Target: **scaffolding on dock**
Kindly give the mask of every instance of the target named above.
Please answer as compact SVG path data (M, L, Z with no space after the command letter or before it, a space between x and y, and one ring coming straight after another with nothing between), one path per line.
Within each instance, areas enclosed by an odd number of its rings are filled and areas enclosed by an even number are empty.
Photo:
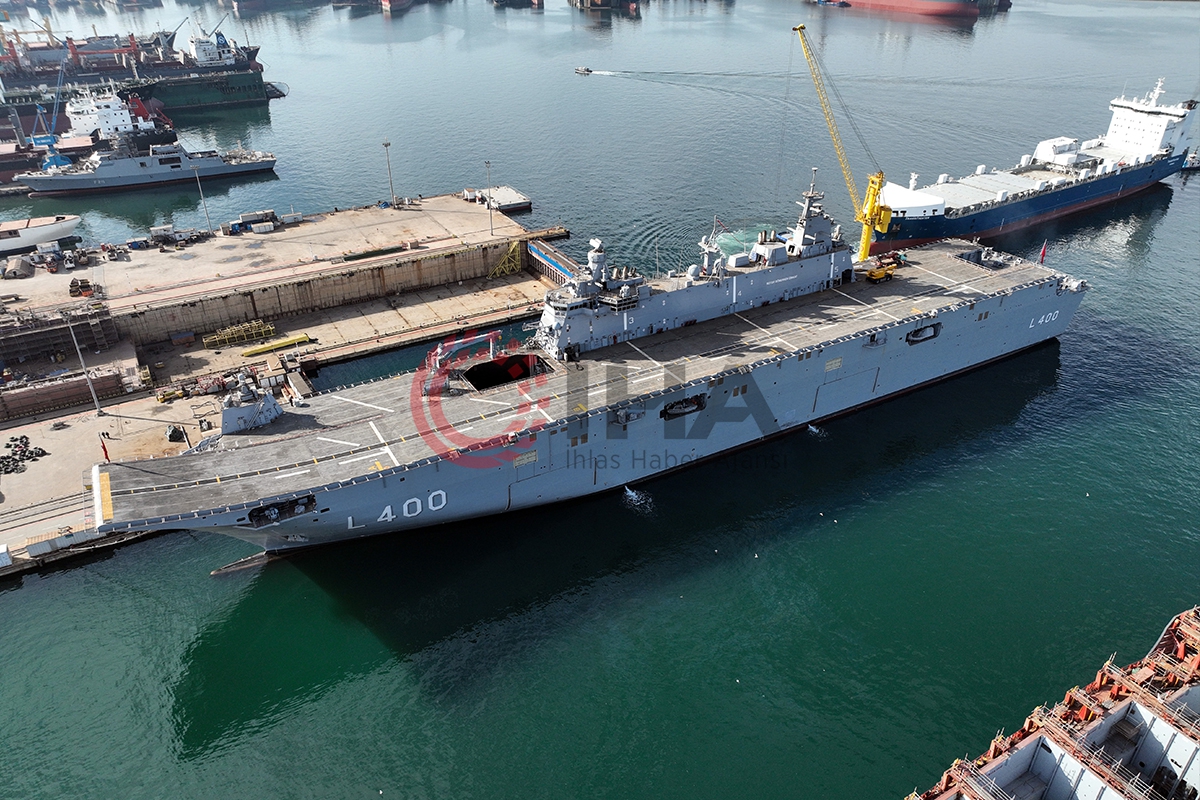
M256 319L250 322L238 324L220 329L214 333L203 337L203 344L206 349L212 349L225 347L235 344L268 338L275 334L275 326L260 319Z

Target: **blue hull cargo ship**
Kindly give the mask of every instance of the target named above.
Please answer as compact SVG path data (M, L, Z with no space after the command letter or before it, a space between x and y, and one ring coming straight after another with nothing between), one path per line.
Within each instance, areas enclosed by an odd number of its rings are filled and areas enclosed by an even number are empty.
M978 239L993 237L1108 203L1141 191L1181 170L1188 156L1189 131L1197 101L1189 100L1172 106L1157 104L1163 90L1161 80L1145 98L1116 98L1109 104L1113 114L1107 134L1081 143L1066 136L1043 141L1013 169L989 171L981 164L972 175L955 179L943 173L936 183L917 189L917 174L913 174L908 187L889 182L882 191L881 202L893 210L887 233L877 233L870 252L877 253L914 246L950 237Z

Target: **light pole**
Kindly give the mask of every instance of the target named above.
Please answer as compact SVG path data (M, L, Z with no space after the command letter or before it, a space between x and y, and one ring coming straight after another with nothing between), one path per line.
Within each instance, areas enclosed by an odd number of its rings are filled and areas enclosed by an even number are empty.
M76 350L82 370L97 412L98 417L106 416L100 405L90 375L87 370L78 341L74 332L68 310L61 312L66 323Z
M382 144L385 150L385 156L387 164L390 194L390 202L393 207L396 201L391 165L390 164L390 141L386 140Z
M490 234L494 235L494 231L492 211L491 185L490 176L490 161L485 160L486 178L487 185L486 190L486 197L489 214L489 228Z
M202 205L205 213L208 230L211 236L213 231L210 218L202 188L200 178L198 172L198 166L192 165L192 169L195 175Z

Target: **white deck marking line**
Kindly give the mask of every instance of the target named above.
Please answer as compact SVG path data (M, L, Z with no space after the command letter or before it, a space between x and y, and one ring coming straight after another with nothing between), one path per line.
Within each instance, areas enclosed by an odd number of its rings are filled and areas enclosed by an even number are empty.
M390 413L396 413L393 409L388 408L348 398L342 397L338 395L328 395L333 399L366 407Z
M836 293L851 300L886 316L895 321L899 321L899 318L894 316L879 308L849 295L837 289L831 289Z
M781 343L790 350L796 350L797 348L786 340L781 337L749 320L740 314L735 312L735 316L743 321Z
M472 400L477 402L481 402L499 405L504 406L511 406L512 404L508 402L502 401L491 400L482 398L474 397L469 397L466 399Z
M377 451L373 451L365 455L349 459L345 459L337 462L340 465L348 464L376 457L377 455Z
M918 265L907 265L914 266L922 271L935 277L944 282L943 288L950 292L958 291L958 287L980 294L984 293L966 284L957 282L944 276Z
M679 383L684 383L685 381L680 377L676 375L664 364L654 359L645 352L630 341L625 343L627 344L644 357L657 366L662 367L666 373Z
M387 441L379 431L373 421L368 421L369 425L383 446L381 449L390 457L393 462L393 466L399 466L399 462L388 445Z
M547 413L538 402L532 398L522 389L518 386L517 390L520 395L527 401L539 412L540 412L547 421L551 422L555 421L554 417ZM511 417L498 419L494 421L501 421L501 419L515 418L516 416L520 416L527 412L519 412Z
M281 474L274 476L276 480L277 479L281 479L306 474L311 471L309 469L305 469Z
M654 374L631 380L627 381L631 384L635 384L647 381L656 379L662 377L659 375L652 375Z
M362 446L358 443L352 442L323 437L316 437L318 440L333 443L339 444L352 447L357 447Z

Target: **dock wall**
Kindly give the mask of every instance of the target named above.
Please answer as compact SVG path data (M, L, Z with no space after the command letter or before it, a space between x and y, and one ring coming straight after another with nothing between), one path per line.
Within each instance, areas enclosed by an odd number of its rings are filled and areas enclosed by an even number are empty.
M92 400L86 379L81 373L61 380L48 381L29 386L0 391L0 422L88 403ZM100 369L91 371L93 387L99 399L125 395L125 391L120 374L112 370Z
M326 271L294 280L274 282L220 295L200 297L172 304L133 309L114 317L120 334L137 346L169 339L172 333L180 331L210 332L225 327L258 319L266 321L375 299L408 291L461 281L486 277L508 252L511 242L471 246L425 255L410 251L401 256L362 262L330 262ZM521 252L523 267L527 257L523 246Z

